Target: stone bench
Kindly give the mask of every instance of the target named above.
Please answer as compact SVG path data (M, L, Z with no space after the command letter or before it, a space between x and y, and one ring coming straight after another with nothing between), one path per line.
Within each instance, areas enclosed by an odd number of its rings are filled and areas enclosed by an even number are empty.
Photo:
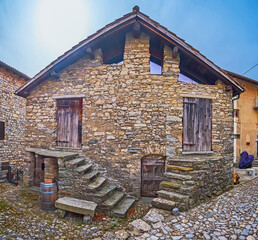
M60 198L56 201L55 202L55 206L58 210L59 214L60 217L64 217L67 211L76 213L84 215L83 220L84 223L89 223L92 221L92 217L94 216L97 205L95 202L88 201L74 198L68 197L62 197L64 198Z

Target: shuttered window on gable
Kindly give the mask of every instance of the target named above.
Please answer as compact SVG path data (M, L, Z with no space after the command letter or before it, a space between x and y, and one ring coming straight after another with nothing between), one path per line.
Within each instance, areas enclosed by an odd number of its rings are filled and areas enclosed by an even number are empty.
M212 131L211 133L212 125L212 99L196 98L184 98L183 113L183 151L212 151Z
M5 122L1 121L0 122L0 140L4 140L5 138Z

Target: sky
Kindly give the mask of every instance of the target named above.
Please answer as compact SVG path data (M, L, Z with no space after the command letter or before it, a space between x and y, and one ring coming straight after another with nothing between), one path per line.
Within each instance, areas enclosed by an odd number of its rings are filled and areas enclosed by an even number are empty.
M138 5L141 11L182 38L221 68L237 73L241 75L258 63L258 0L215 0L211 1L203 0L0 0L0 60L32 77L54 60L79 42L114 20L131 11L134 6ZM258 80L258 65L243 76Z

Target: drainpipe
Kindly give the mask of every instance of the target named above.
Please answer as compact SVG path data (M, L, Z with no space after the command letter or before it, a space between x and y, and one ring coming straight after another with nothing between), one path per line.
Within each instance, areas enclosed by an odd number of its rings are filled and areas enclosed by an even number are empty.
M236 163L237 151L236 153L237 140L238 139L234 138L234 153L233 162ZM235 107L235 103L237 102L234 102L240 98L240 93L238 93L233 99L232 97L232 101L233 109L237 109ZM242 133L242 127L241 122L243 121L240 121L240 147L239 145L240 149L240 153L242 150L242 139L241 141ZM237 122L234 121L233 129L233 133L236 134L237 134ZM245 90L245 88L243 92L247 91Z

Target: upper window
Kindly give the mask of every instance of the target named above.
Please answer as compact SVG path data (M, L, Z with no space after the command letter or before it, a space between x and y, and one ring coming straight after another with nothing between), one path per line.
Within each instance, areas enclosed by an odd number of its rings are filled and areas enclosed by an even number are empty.
M211 151L212 143L211 139L212 135L212 99L196 98L184 98L183 113L183 151Z
M158 64L154 62L151 60L150 61L150 74L154 74L161 75L162 73L162 69L161 64Z
M179 73L179 76L178 81L179 81L187 83L191 83L198 84L197 82L190 78L181 73Z
M4 140L5 138L5 122L1 121L0 122L0 140Z

